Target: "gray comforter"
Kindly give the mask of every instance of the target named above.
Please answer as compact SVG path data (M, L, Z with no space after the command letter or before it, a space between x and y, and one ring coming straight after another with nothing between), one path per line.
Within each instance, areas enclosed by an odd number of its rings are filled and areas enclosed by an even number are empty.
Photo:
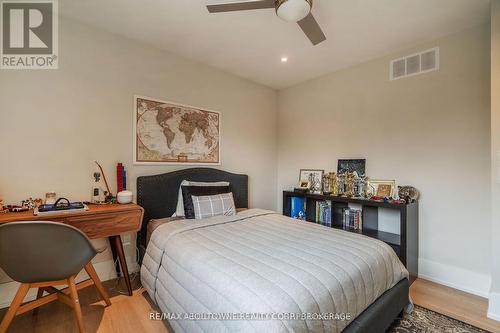
M404 278L408 278L408 273L391 248L383 242L360 235L296 220L268 211L252 209L230 217L223 216L200 220L183 220L167 223L155 230L148 245L141 269L141 281L150 296L167 316L169 323L176 332L339 332L382 294Z

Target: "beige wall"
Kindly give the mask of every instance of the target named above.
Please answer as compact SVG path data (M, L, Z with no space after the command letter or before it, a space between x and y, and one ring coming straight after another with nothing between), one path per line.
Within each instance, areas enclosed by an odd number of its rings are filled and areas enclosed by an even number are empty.
M182 167L162 166L133 166L133 96L137 94L220 111L222 116L222 169L250 175L250 206L274 209L276 205L276 118L277 96L274 90L127 39L63 19L60 23L60 66L59 70L21 71L0 71L0 194L7 203L19 203L21 199L31 196L42 197L48 190L55 190L58 195L80 200L90 200L93 173L95 169L94 160L100 161L104 167L113 189L115 189L115 166L118 161L124 162L128 172L128 184L135 193L136 176L168 172Z
M491 160L492 170L492 230L491 234L492 250L492 286L490 298L489 316L500 321L500 262L499 258L500 254L500 0L492 0L491 30L491 146L491 152L492 156Z
M487 293L490 270L491 229L489 209L490 165L489 26L479 27L387 57L362 64L283 90L278 94L273 90L130 40L63 19L60 23L60 69L51 71L0 71L0 166L0 195L11 204L29 196L42 196L48 189L77 200L89 200L95 159L102 163L114 188L114 166L117 161L124 162L128 170L130 188L135 191L136 176L172 171L178 168L167 166L132 166L133 94L139 94L220 111L222 115L222 169L250 174L250 206L272 209L280 205L281 190L295 185L299 168L321 168L335 170L337 158L366 157L369 176L380 178L396 178L399 184L412 184L422 191L420 211L420 270L429 278L481 294ZM392 82L388 80L390 59L438 45L441 51L441 69L437 72ZM493 155L499 150L500 128L495 128L500 122L492 111L493 130L491 137ZM497 94L492 97L492 110L498 110L499 103ZM96 261L109 264L109 252ZM492 72L499 72L497 63L492 61ZM499 76L494 74L492 81L492 88ZM133 247L128 247L128 255L133 256ZM7 294L0 283L0 295Z
M400 185L412 184L421 191L420 212L420 273L428 278L483 295L488 294L490 266L490 229L489 198L490 178L489 25L485 25L389 56L362 64L283 90L279 94L278 199L282 190L295 186L300 168L318 168L335 171L338 158L367 158L367 175L375 178L396 179ZM441 69L436 72L394 81L389 81L389 60L429 48L439 46L441 55Z

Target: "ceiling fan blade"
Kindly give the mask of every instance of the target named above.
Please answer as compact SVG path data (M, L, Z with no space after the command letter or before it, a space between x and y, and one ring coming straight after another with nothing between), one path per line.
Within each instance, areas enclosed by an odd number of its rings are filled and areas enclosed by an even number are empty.
M270 8L275 8L275 0L262 0L258 1L251 1L245 2L229 3L223 4L207 5L207 8L210 13L227 12L235 11L250 10Z
M303 19L298 22L298 24L303 31L312 43L314 45L316 45L326 40L326 37L315 19L311 13L308 13L310 14Z

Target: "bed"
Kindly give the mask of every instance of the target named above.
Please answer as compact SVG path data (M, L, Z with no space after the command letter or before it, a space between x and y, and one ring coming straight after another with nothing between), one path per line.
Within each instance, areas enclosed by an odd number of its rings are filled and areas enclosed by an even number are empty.
M255 209L244 210L233 216L222 216L199 220L169 219L175 211L179 186L182 180L205 181L229 181L237 208L248 208L248 177L210 168L193 168L155 176L138 177L138 202L145 210L145 220L138 236L138 245L143 256L141 271L142 284L176 332L268 332L384 332L409 303L408 288L408 273L390 247L380 241L306 222L294 220L270 211ZM159 224L147 244L148 223Z

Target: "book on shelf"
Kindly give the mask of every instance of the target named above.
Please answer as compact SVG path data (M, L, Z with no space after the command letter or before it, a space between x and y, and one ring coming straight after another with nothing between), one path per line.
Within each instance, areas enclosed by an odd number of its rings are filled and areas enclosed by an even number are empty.
M303 197L291 197L290 216L293 218L298 219L305 220L306 216L306 205L305 198Z
M362 230L362 209L344 208L343 211L343 228L345 229Z
M316 223L323 224L321 225L331 226L332 222L332 202L327 200L325 201L316 201L316 217L315 219Z

